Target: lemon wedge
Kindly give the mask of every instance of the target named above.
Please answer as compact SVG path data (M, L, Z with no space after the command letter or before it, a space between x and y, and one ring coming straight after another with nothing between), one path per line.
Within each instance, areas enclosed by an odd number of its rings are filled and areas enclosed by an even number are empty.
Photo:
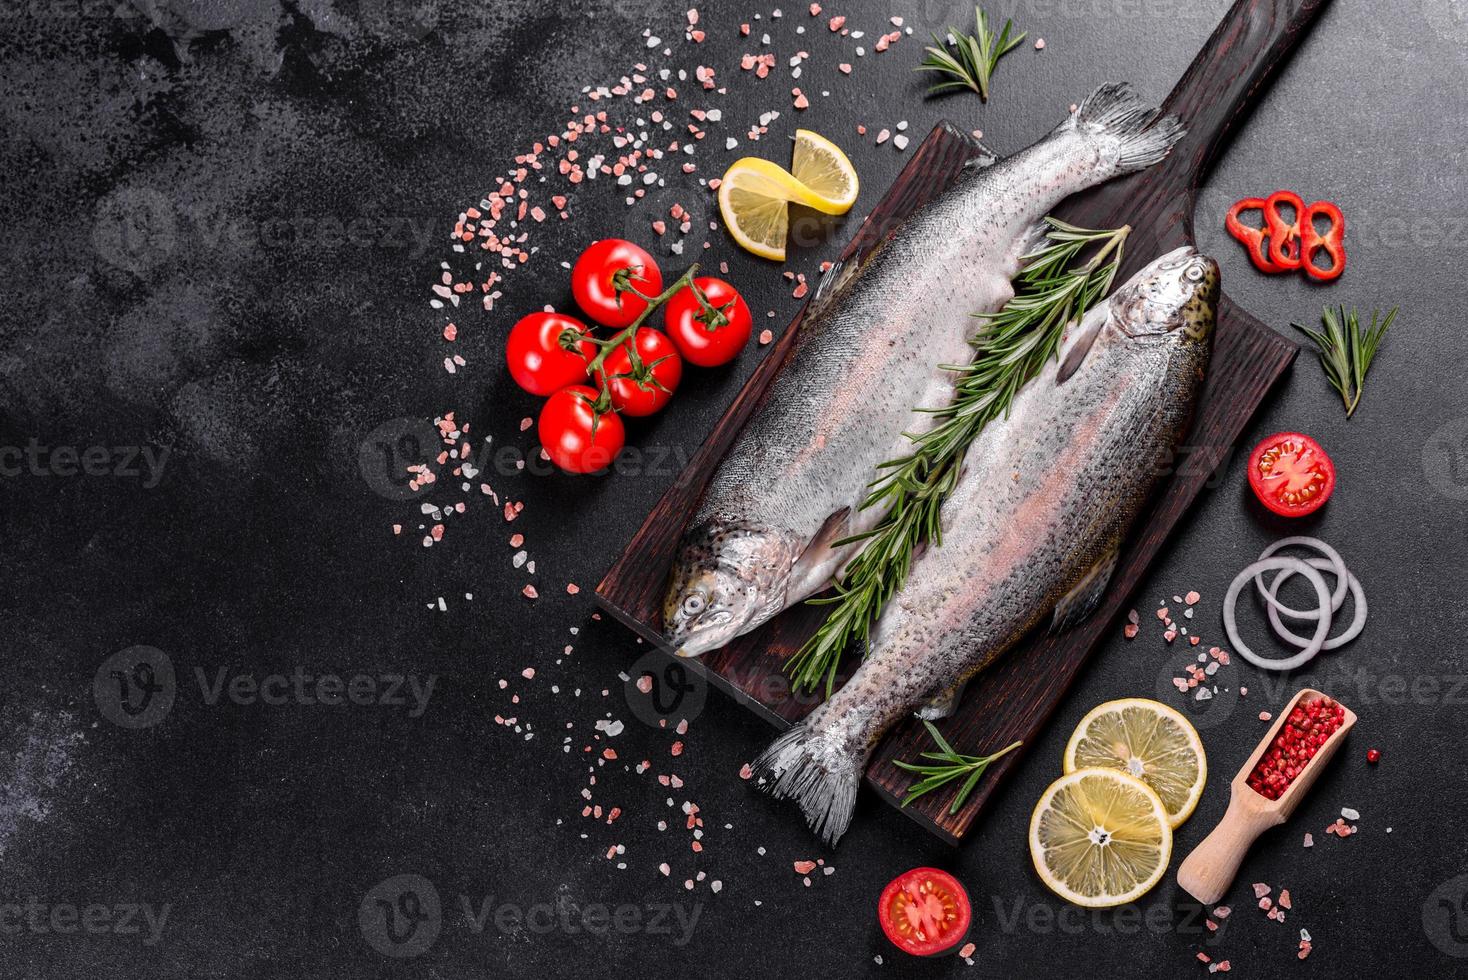
M1082 768L1114 768L1142 780L1158 794L1168 815L1170 827L1177 828L1194 812L1207 780L1207 762L1202 742L1194 726L1176 709L1154 700L1131 698L1102 703L1087 714L1077 726L1064 752L1063 772L1070 773Z
M832 142L812 131L801 129L796 132L791 171L792 176L822 200L820 205L810 204L816 209L829 214L843 214L855 204L859 190L859 181L855 169L843 151Z
M812 131L797 130L791 172L770 161L752 157L737 159L725 172L718 190L719 207L726 226L740 246L762 257L782 261L785 257L785 243L788 231L788 207L792 202L831 215L843 214L853 206L859 191L859 180L848 158L837 146Z
M1088 767L1063 776L1049 786L1033 810L1029 831L1029 844L1032 860L1041 879L1057 896L1085 908L1107 908L1134 901L1149 892L1165 873L1172 850L1172 830L1158 794L1140 780L1114 769Z

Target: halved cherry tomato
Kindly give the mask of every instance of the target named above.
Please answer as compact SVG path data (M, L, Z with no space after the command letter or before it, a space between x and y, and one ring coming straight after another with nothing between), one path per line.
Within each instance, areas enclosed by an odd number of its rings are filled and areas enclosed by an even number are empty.
M931 956L947 951L963 941L969 930L972 919L970 901L965 889L952 875L935 868L919 867L903 873L889 883L881 894L878 911L880 924L888 939L905 952L920 956Z
M664 312L666 330L685 360L702 367L715 367L731 361L746 346L752 331L752 317L746 302L732 286L717 278L702 277L694 279L694 285L704 293L709 307L702 305L691 288L682 289L668 300Z
M581 308L594 322L610 327L621 328L629 325L646 309L647 304L637 293L652 297L663 292L662 275L653 258L636 244L620 239L604 239L591 244L578 258L572 270L572 293Z
M594 407L599 393L589 386L577 385L553 393L542 408L538 421L538 434L546 454L561 469L574 473L592 473L606 468L625 443L625 428L619 416L610 410L599 415Z
M1336 481L1336 472L1332 461L1320 445L1310 437L1299 433L1285 432L1268 437L1255 448L1248 463L1248 479L1253 492L1262 504L1273 513L1287 517L1299 517L1316 511L1331 497Z
M633 363L626 344L620 345L609 353L600 372L607 380L613 407L620 413L635 417L649 416L662 409L671 398L681 379L683 371L682 358L666 335L646 327L637 329L635 340L637 363Z
M511 376L524 389L532 394L546 396L565 386L587 381L587 363L596 356L597 349L590 341L575 339L588 331L586 325L572 317L554 312L536 312L523 317L510 331L506 348L506 359Z

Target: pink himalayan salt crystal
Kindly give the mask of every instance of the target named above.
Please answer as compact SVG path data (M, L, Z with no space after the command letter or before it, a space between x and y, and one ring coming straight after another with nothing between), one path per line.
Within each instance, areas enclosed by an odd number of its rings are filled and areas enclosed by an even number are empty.
M533 585L526 584L521 592L525 595L525 597L532 600L538 598L538 592Z

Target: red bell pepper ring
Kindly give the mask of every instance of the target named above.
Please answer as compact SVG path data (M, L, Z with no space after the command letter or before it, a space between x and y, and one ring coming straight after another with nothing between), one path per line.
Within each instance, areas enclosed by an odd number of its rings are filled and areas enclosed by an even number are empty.
M1245 246L1252 262L1261 272L1274 273L1289 271L1285 267L1277 265L1272 261L1267 240L1267 228L1248 225L1241 220L1242 212L1257 210L1264 212L1266 201L1262 198L1245 198L1234 204L1227 213L1225 221L1226 228L1232 236Z
M1300 261L1304 272L1317 281L1326 282L1338 278L1344 270L1347 261L1343 241L1345 233L1345 220L1340 208L1330 201L1316 201L1303 210L1300 223L1301 233ZM1331 264L1324 269L1316 265L1315 258L1322 251L1331 258ZM1316 229L1315 222L1316 217L1326 217L1330 223L1324 234Z
M1292 270L1301 268L1301 234L1306 208L1302 198L1294 192L1281 190L1271 194L1264 202L1263 211L1269 244L1269 256L1272 264L1282 270ZM1293 207L1294 222L1286 222L1278 209L1282 203Z

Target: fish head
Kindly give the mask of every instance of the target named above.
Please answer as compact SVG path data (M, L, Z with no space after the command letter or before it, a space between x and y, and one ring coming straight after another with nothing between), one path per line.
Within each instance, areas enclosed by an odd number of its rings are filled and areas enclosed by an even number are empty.
M789 537L771 529L715 521L693 529L685 538L671 574L663 606L664 638L679 656L695 657L720 647L773 617L783 606L790 569L795 557Z
M1169 339L1177 343L1208 343L1216 321L1216 310L1220 292L1220 270L1216 261L1191 246L1184 246L1162 256L1140 271L1114 295L1112 302L1112 321L1121 333L1132 340Z

